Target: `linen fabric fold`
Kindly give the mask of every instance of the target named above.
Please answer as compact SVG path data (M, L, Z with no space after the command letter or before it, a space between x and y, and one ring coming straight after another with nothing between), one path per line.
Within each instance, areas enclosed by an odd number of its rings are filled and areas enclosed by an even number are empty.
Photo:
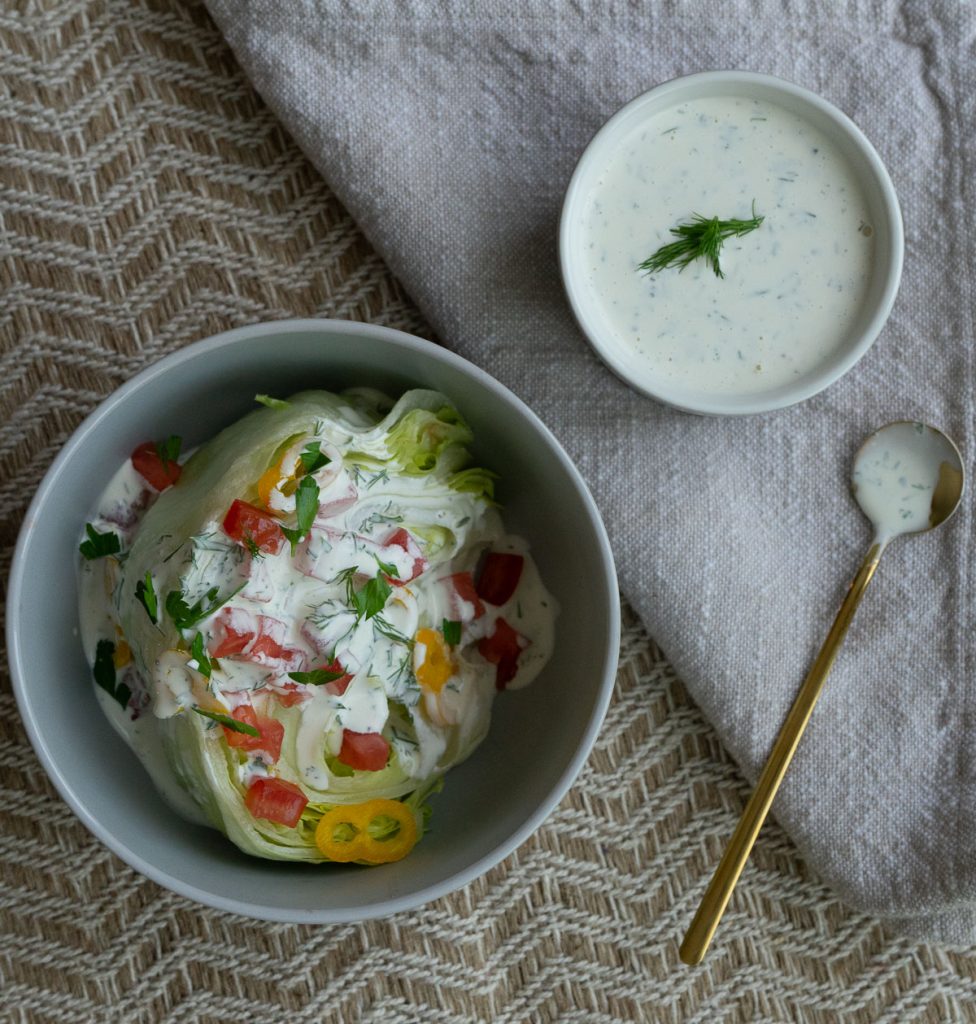
M509 386L547 422L583 472L608 524L623 589L747 774L754 778L870 540L870 528L849 495L849 463L860 441L877 426L902 417L942 426L961 446L967 466L974 447L974 275L968 247L976 226L976 10L951 3L850 2L840 6L749 2L634 4L535 0L489 4L381 0L273 3L262 0L207 0L209 8L254 84L406 287L443 341ZM903 208L906 242L904 276L892 316L874 347L852 372L819 396L789 410L735 420L679 414L629 390L598 362L573 322L560 285L556 246L561 199L577 159L596 129L627 100L667 78L713 68L739 68L778 75L823 95L861 126L888 166ZM887 917L908 932L953 942L976 938L976 647L972 639L973 518L967 501L953 522L938 532L893 544L873 581L773 810L813 869L856 909Z

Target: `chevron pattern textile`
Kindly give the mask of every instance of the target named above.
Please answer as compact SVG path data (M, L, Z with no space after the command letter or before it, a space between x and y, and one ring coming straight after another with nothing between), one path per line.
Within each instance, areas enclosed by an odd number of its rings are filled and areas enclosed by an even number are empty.
M544 827L503 863L464 890L389 920L337 927L268 925L199 907L137 875L94 840L58 798L28 744L5 674L0 683L0 1020L6 1024L199 1024L240 1020L253 1024L473 1024L667 1022L842 1022L848 1024L976 1021L976 948L950 948L892 938L880 922L850 913L804 867L775 823L766 827L706 963L693 971L677 962L677 942L741 809L748 789L674 673L632 614L627 612L615 695L604 729L578 782ZM32 492L64 440L103 396L159 357L212 332L259 320L298 316L362 318L425 335L426 325L346 213L248 85L201 4L182 0L0 0L0 573L7 578L14 539Z

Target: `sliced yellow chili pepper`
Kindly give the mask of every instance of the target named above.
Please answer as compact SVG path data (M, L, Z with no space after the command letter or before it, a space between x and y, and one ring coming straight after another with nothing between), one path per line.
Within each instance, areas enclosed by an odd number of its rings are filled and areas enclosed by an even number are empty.
M416 670L416 677L422 687L438 694L454 673L456 666L443 636L438 630L423 628L417 631L415 641L424 646L424 659Z
M268 468L258 481L257 488L260 501L265 508L270 508L270 500L273 489L278 488L284 494L293 493L297 485L297 476L301 466L301 459L296 459L290 473L287 471L284 464L285 456L283 455L280 461Z
M316 828L315 841L318 850L332 861L374 864L390 863L402 859L411 851L419 838L416 819L412 811L400 801L380 798L354 805L333 807L322 816ZM370 824L380 817L392 818L398 826L398 831L388 839L375 839L368 831ZM348 839L343 834L351 829L353 834Z
M266 470L259 480L257 487L259 498L261 503L265 508L269 508L270 497L272 491L281 479L281 467L280 462Z
M132 655L131 648L124 639L120 639L115 646L113 657L113 661L116 669L121 669L130 663L132 659Z

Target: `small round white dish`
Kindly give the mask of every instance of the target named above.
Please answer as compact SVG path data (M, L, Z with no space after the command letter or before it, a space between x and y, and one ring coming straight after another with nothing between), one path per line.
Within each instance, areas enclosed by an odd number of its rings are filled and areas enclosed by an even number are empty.
M873 147L849 118L815 93L774 77L744 71L714 71L671 80L634 99L609 120L585 149L567 189L560 225L560 264L567 296L580 327L603 362L629 385L657 400L689 412L718 415L754 414L789 406L817 394L851 368L873 344L890 312L900 279L904 244L900 209L890 177ZM759 227L724 242L720 252L722 278L700 257L681 270L672 267L646 275L638 264L675 238L672 229L698 216L748 220L754 213L764 219Z
M470 882L501 860L536 829L569 788L594 743L613 689L619 640L619 606L612 554L598 511L577 470L548 430L523 403L486 373L443 348L392 329L346 321L296 320L244 326L193 344L149 367L106 399L76 430L51 466L25 515L10 574L7 639L14 693L32 745L60 794L85 825L125 862L163 886L212 907L261 919L324 924L386 916L432 900ZM256 391L283 397L313 386L337 390L364 384L394 395L418 386L444 391L475 431L474 459L500 472L499 493L510 526L528 539L541 573L560 606L553 657L532 685L497 699L488 736L467 761L448 772L443 792L435 796L432 831L403 862L377 867L296 864L248 857L217 831L185 821L165 802L128 746L114 731L100 708L78 634L77 552L85 521L109 478L139 442L179 432L189 450L252 410Z

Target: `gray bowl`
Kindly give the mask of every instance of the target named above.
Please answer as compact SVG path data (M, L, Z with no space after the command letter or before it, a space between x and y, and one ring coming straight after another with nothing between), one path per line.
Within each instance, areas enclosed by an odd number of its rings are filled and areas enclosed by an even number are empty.
M87 827L124 861L163 886L210 906L267 920L319 923L352 921L392 914L446 894L487 871L533 833L569 788L591 749L609 702L617 663L619 608L611 551L595 504L569 458L536 416L505 388L468 362L426 341L389 329L354 322L306 320L254 325L220 334L182 350L146 370L109 397L75 432L51 467L29 507L16 549L10 581L7 636L14 691L32 743L57 789ZM255 391L283 396L312 386L335 390L366 383L395 395L415 385L441 390L455 402L474 430L476 459L502 476L499 492L509 528L528 537L544 580L561 604L554 658L528 689L499 695L489 736L469 760L447 774L444 791L433 799L432 831L404 862L376 868L284 864L247 857L218 832L184 822L158 795L148 776L100 711L79 641L75 565L83 524L114 470L141 440L179 433L187 448L200 443L253 408Z

